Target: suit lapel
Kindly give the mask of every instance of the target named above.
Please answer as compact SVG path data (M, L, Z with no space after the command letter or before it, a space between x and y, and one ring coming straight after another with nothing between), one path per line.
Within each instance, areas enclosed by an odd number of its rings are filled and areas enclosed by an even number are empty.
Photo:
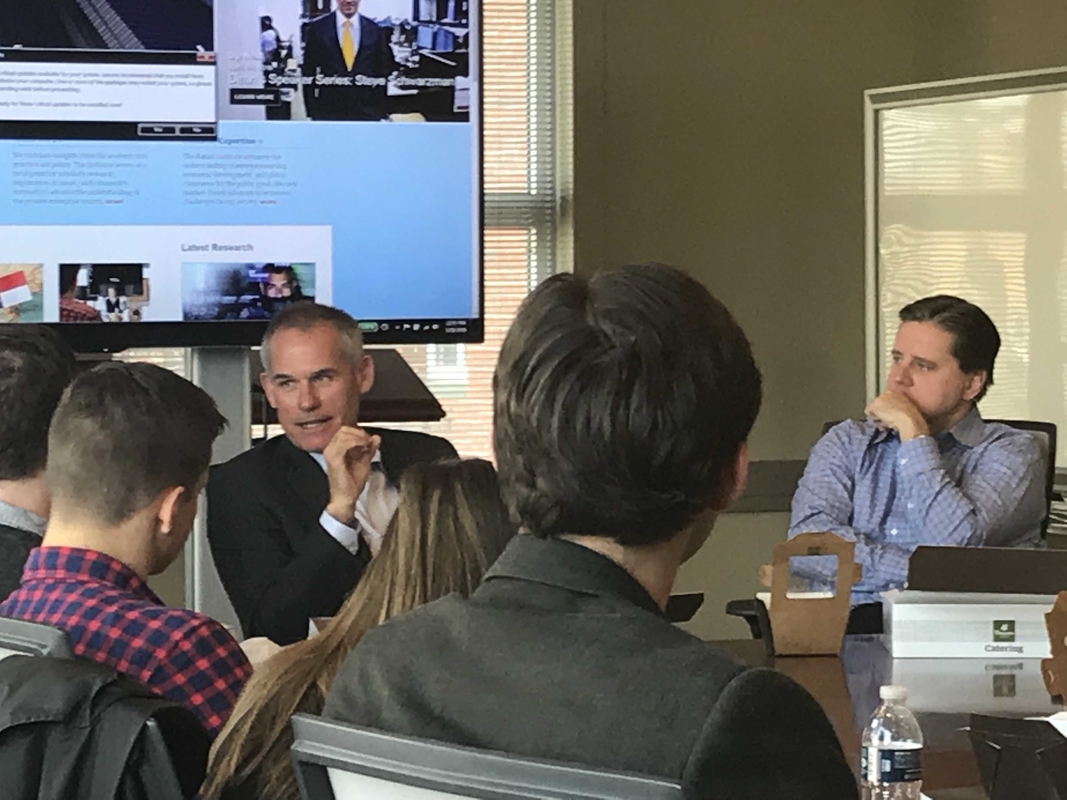
M378 26L363 16L359 14L360 26L360 41L353 67L352 74L361 75L376 76L373 62Z
M337 26L337 19L335 13L331 12L328 16L329 24L324 32L326 49L334 63L336 74L343 75L347 70L341 50L340 40L338 35Z
M285 477L295 496L305 503L309 517L317 520L329 501L329 488L325 473L312 456L296 447L286 436L282 435L280 446Z

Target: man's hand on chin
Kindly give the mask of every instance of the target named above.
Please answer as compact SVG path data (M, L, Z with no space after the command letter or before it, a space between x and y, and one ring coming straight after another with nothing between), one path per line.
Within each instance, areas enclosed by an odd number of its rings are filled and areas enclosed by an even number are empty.
M871 401L865 408L865 414L883 429L890 429L897 432L902 442L906 442L920 435L929 435L929 428L917 406L905 395L896 391L886 391Z
M326 510L333 518L344 524L350 524L354 517L356 503L362 492L370 471L371 461L380 444L380 437L371 435L359 427L345 426L338 430L323 452L325 458L330 492L330 498Z

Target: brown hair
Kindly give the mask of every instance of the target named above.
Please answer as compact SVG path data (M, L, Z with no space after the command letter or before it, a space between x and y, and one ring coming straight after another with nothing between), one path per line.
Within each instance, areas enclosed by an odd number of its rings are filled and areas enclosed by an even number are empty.
M238 785L253 784L257 796L265 800L286 800L299 797L289 752L293 740L289 720L295 712L319 714L336 672L361 637L375 625L453 592L469 596L515 532L500 497L495 469L486 461L475 459L414 465L404 472L397 511L391 520L381 548L342 608L319 635L285 648L258 667L244 689L229 720L212 749L202 799L213 800Z
M525 299L505 339L494 375L494 444L503 495L521 528L540 537L578 534L611 537L624 546L650 545L670 539L706 509L723 504L740 448L754 424L762 399L761 376L744 333L723 304L695 279L672 267L652 263L601 272L588 279L568 273L551 276Z
M79 375L68 387L52 419L49 433L46 478L54 508L64 507L104 525L118 525L152 501L164 489L180 486L191 490L208 469L213 444L227 422L205 391L170 371L148 363L105 363Z
M905 306L898 312L901 322L930 322L953 336L951 354L957 361L962 372L972 375L983 370L986 375L982 388L972 401L976 403L982 399L993 382L994 365L1001 343L996 326L981 308L963 299L949 295L937 295L920 299Z

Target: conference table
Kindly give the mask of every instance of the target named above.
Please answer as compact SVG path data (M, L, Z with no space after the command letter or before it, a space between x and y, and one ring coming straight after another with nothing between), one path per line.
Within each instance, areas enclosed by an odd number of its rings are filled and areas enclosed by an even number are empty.
M792 678L808 690L824 709L834 726L850 764L858 771L861 731L879 703L878 692L880 685L895 683L908 687L908 705L915 714L924 733L924 770L923 793L934 800L984 800L988 797L981 784L978 766L966 728L971 713L1021 717L1046 716L1063 710L1063 706L1049 697L1041 676L1039 659L1000 659L993 661L970 659L892 659L881 636L846 636L840 656L811 657L769 656L762 640L736 640L711 642L745 665L770 667Z

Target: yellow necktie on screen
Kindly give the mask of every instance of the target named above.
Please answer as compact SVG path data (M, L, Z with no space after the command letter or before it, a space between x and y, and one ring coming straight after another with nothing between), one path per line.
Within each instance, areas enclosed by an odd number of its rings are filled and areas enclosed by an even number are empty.
M351 29L352 25L351 20L345 20L343 24L343 33L341 43L342 54L345 60L346 68L350 71L353 66L355 58L355 47Z

